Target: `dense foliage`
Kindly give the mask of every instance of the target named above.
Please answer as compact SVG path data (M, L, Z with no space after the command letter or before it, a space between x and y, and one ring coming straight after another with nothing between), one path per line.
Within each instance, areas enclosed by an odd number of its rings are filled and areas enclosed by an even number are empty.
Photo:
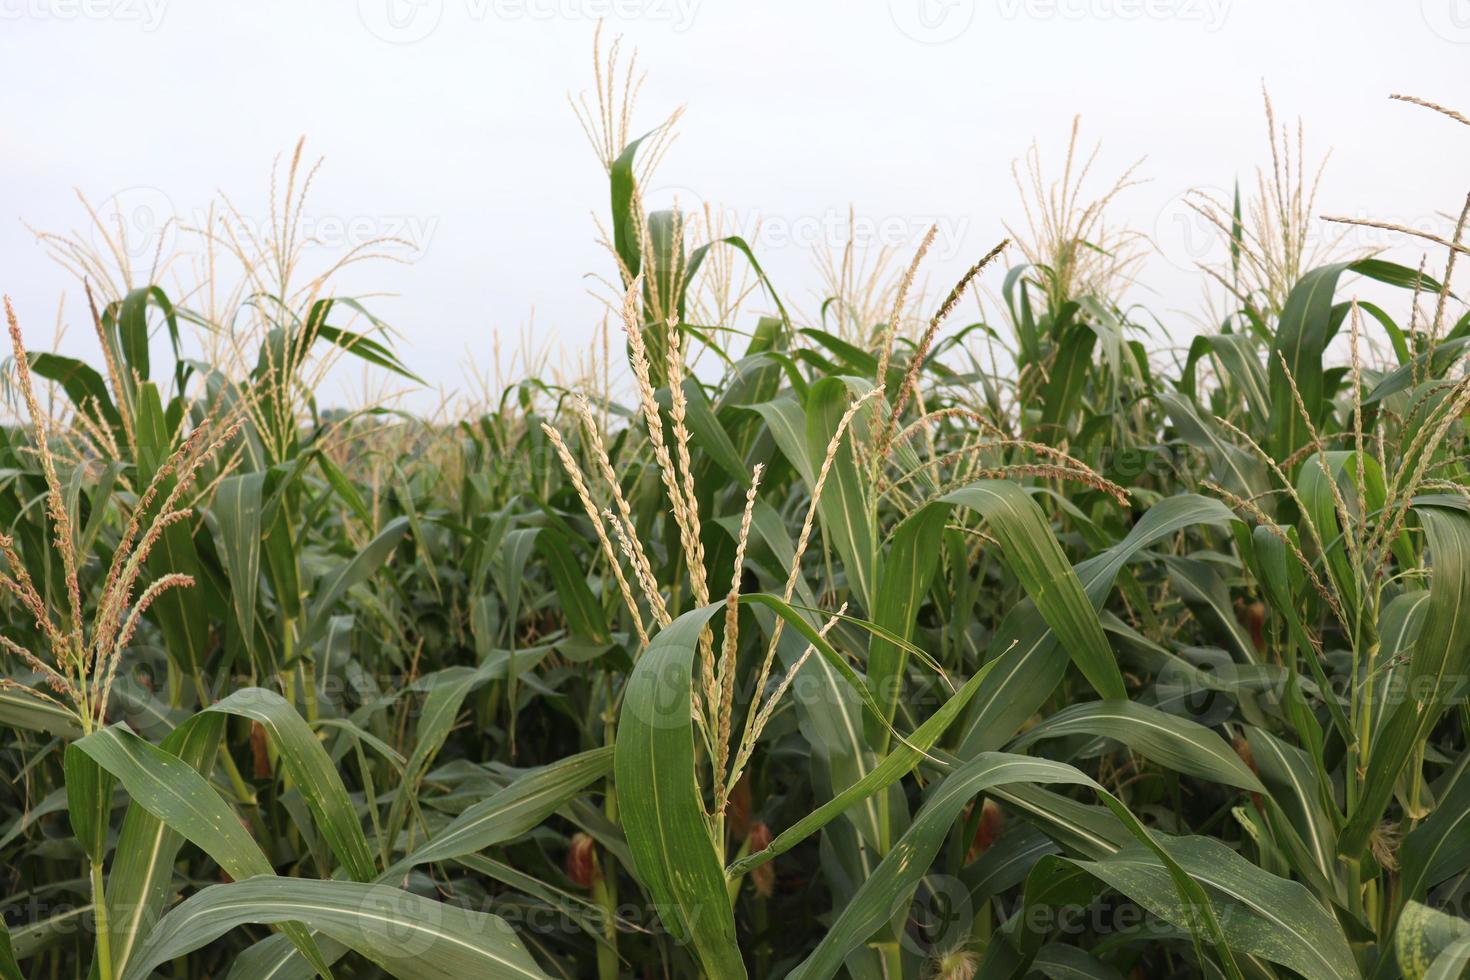
M1 978L619 976L1457 977L1470 958L1470 925L1460 913L1469 861L1470 496L1466 476L1469 316L1450 288L1460 237L1431 243L1445 261L1411 269L1363 256L1310 265L1311 196L1276 164L1253 199L1198 204L1228 244L1229 263L1206 276L1230 311L1186 346L1120 299L1135 242L1109 232L1073 181L1036 185L1029 235L987 256L939 303L919 297L926 240L906 273L863 275L840 256L817 317L792 314L745 240L721 233L718 216L645 211L640 193L668 130L631 140L610 69L587 116L611 180L612 356L575 380L531 375L458 423L386 411L321 412L314 393L327 363L346 356L411 380L379 323L316 277L294 288L297 163L266 241L236 249L252 275L225 313L180 301L155 282L109 284L82 250L63 251L95 287L99 364L25 350L12 312L14 424L0 432L0 759ZM964 322L982 278L998 284L994 315ZM1354 302L1352 283L1372 281L1399 304ZM188 353L191 332L212 339L213 359Z

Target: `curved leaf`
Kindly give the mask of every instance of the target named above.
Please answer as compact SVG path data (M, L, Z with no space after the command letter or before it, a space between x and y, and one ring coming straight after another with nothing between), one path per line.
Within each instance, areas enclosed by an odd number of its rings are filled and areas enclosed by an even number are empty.
M120 728L108 728L89 735L73 744L119 780L133 801L207 853L235 880L261 875L274 877L273 867L235 814L197 771L178 757ZM299 923L287 920L280 927L322 976L330 977L330 971L314 941Z
M735 925L725 887L723 868L696 780L692 708L690 690L695 649L700 632L722 604L714 604L681 615L654 638L637 663L627 685L617 731L614 766L617 792L623 802L622 820L637 871L652 898L661 920L677 940L692 943L704 968L719 977L744 977L745 969L735 937Z
M122 980L145 980L156 967L201 947L241 924L303 923L351 948L401 980L445 980L452 977L543 978L547 975L535 964L510 927L499 917L437 902L388 886L344 881L283 879L267 876L212 886L194 895L164 917L141 948Z
M1258 793L1265 793L1266 789L1235 752L1213 731L1195 722L1131 701L1104 701L1071 706L1056 713L1029 730L1012 744L1012 749L1020 749L1041 740L1081 734L1099 736L1115 740L1152 761L1175 771Z

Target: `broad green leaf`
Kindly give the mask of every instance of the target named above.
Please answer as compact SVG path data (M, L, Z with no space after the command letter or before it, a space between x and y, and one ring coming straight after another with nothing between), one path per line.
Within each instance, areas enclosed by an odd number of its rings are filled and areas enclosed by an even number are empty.
M1302 749L1287 743L1262 729L1248 726L1246 732L1253 760L1258 768L1261 780L1270 788L1272 801L1280 805L1289 819L1287 827L1296 831L1308 851L1316 869L1329 881L1336 875L1334 813L1337 805L1331 800L1330 787L1324 789L1312 761Z
M556 593L569 628L572 632L595 643L608 643L611 636L606 616L587 584L586 575L571 548L566 536L554 528L542 528L536 539L536 546L545 560L556 587Z
M922 760L923 754L941 737L977 691L994 662L975 675L907 738L862 778L776 836L765 849L734 862L727 870L727 877L736 877L787 851L853 805L892 784L909 772Z
M919 608L932 582L938 562L940 536L944 529L948 509L941 505L925 507L904 520L892 534L880 565L876 603L872 616L874 623L906 640L911 640ZM875 635L868 646L867 681L884 712L883 719L868 719L867 730L868 742L881 752L887 746L887 733L883 721L891 723L902 693L907 652L903 647Z
M692 944L704 969L718 977L744 977L745 973L726 890L721 856L715 845L696 778L690 689L695 651L699 633L720 605L716 604L684 614L660 632L644 652L627 683L615 747L615 772L624 828L637 870L662 920L676 940Z
M61 707L36 697L19 688L0 688L0 725L11 728L67 737L75 737L81 734L80 726L75 715Z
M351 878L358 881L369 881L377 874L373 854L340 774L315 734L294 707L278 694L261 688L244 688L213 705L208 710L247 718L261 724L276 749L285 772L292 785L302 796L315 819L316 829L324 838Z
M282 879L268 875L209 887L190 897L163 918L140 949L122 980L144 980L159 966L207 944L240 925L303 923L352 949L400 980L446 980L453 977L546 978L507 923L498 917L441 903L386 885L326 880Z
M1213 562L1198 558L1167 555L1162 558L1169 572L1171 586L1190 607L1197 617L1208 625L1212 636L1220 638L1232 651L1236 662L1252 663L1260 659L1251 638L1234 612L1228 588Z
M1276 460L1286 460L1308 442L1308 423L1317 424L1322 419L1324 388L1322 356L1335 330L1332 313L1333 297L1340 275L1349 268L1351 262L1342 262L1317 268L1305 273L1289 292L1281 313L1267 365L1272 407L1270 440L1266 448ZM1297 393L1311 419L1304 419L1298 407Z
M1428 605L1413 656L1405 672L1405 696L1399 700L1382 729L1373 737L1364 790L1338 840L1339 854L1354 858L1360 856L1387 806L1397 778L1409 760L1414 744L1424 737L1442 713L1456 683L1470 665L1470 604L1464 601L1470 594L1470 516L1460 498L1420 498L1415 505L1432 558Z
M117 840L106 885L113 960L118 973L128 964L133 949L154 925L172 898L175 863L185 838L151 810L135 801L127 808ZM164 740L160 748L200 774L212 771L225 720L220 714L199 713L177 727Z
M990 646L990 658L1000 661L976 699L960 743L960 754L965 757L1004 745L1027 718L1034 714L1059 683L1067 661L1067 650L1029 597L1006 616ZM1074 566L1077 579L1093 609L1101 608L1123 566L1143 549L1197 523L1227 527L1238 518L1218 500L1188 493L1164 499L1148 510L1118 544Z
M1164 405L1175 428L1186 443L1205 452L1213 464L1215 482L1219 483L1232 492L1245 497L1254 497L1267 489L1266 468L1224 432L1215 419L1201 416L1190 402L1174 392L1159 390L1154 395Z
M512 658L526 670L547 654L549 648L532 648L514 652L496 651L478 668L463 666L449 667L421 678L416 687L427 692L418 715L413 749L405 765L398 792L391 807L387 827L390 841L395 839L417 798L417 788L428 768L444 744L468 695L490 681L505 677Z
M1221 381L1239 390L1258 432L1265 431L1270 423L1271 409L1267 373L1263 367L1254 342L1248 334L1218 334L1208 338L1212 351L1222 364Z
M958 815L974 796L991 788L1020 783L1037 784L1064 783L1091 787L1140 840L1156 850L1160 846L1120 803L1082 772L1064 764L1003 753L982 753L946 775L907 830L883 860L876 871L864 881L813 952L788 975L793 980L831 977L839 970L845 957L890 921L894 914L908 903L910 894L947 838ZM1207 928L1219 933L1207 897L1158 849L1162 861L1171 862L1175 884L1199 904Z
M875 529L869 519L870 487L866 486L863 468L859 466L854 447L867 429L862 414L872 410L866 406L853 419L839 444L831 462L818 506L824 540L830 544L841 558L848 582L862 608L872 615L877 573ZM806 406L806 444L813 470L820 472L828 446L854 396L847 382L839 377L829 377L812 386Z
M1462 766L1455 774L1454 781L1438 800L1433 813L1404 837L1399 853L1400 863L1400 886L1408 899L1422 902L1428 889L1470 867L1470 777Z
M1446 980L1463 976L1467 941L1470 941L1470 924L1459 918L1436 910L1416 901L1410 901L1405 906L1398 920L1393 939L1393 952L1403 980ZM1442 965L1440 957L1448 953L1450 958Z
M202 776L180 758L121 728L108 728L89 735L73 744L117 778L134 801L204 851L237 881L259 875L275 877L273 867L235 814ZM324 978L331 973L316 945L301 925L285 920L281 928Z
M775 399L746 406L750 410L759 414L765 422L772 438L790 463L795 467L808 487L815 486L816 472L807 445L805 416L801 404L789 394L783 394Z
M1053 980L1122 980L1122 973L1078 947L1054 943L1043 947L1032 960L1031 969Z
M358 554L323 577L316 587L315 597L308 614L304 642L311 643L324 633L334 607L350 588L365 581L385 563L409 528L409 518L401 516L389 521Z
M1092 366L1092 351L1099 335L1086 323L1073 323L1066 331L1064 339L1059 343L1056 359L1041 395L1040 440L1053 445L1064 441L1069 432L1072 417L1087 387L1087 375Z
M1184 837L1164 840L1162 848L1224 905L1221 916L1227 942L1234 950L1287 966L1309 980L1345 980L1359 976L1356 962L1336 920L1300 884L1266 873L1214 838ZM1158 916L1178 926L1187 926L1190 914L1178 900L1167 873L1154 854L1133 844L1114 855L1098 861L1076 863Z
M1126 698L1126 693L1118 666L1104 636L1095 609L1053 535L1039 507L1015 483L983 480L948 494L941 500L975 510L986 519L987 526L1000 544L1008 564L1050 628L1096 691L1106 698Z
M73 833L94 865L103 861L105 854L109 827L114 781L110 774L72 743L66 747L64 755L64 773L69 815Z
M30 366L35 375L60 384L74 406L92 419L98 414L121 434L121 417L114 403L106 382L96 370L80 360L49 352L29 353Z
M1042 740L1077 735L1092 735L1114 740L1151 761L1180 773L1263 794L1266 789L1235 752L1213 731L1199 724L1143 704L1129 701L1105 701L1075 705L1063 709L1030 729L1011 744L1014 751Z
M613 748L605 747L574 755L521 775L505 788L465 810L426 844L412 852L395 866L394 872L424 863L444 861L464 856L527 833L613 768Z
M211 511L221 534L221 543L230 585L229 589L242 639L248 643L254 638L257 594L260 575L260 550L263 537L262 518L262 497L266 474L258 472L230 475L219 482Z
M4 921L0 918L0 980L24 980L19 968L12 946L10 932Z

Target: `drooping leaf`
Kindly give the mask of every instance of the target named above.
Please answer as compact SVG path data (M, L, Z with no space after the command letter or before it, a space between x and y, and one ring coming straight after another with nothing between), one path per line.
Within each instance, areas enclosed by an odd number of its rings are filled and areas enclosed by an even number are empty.
M325 880L287 879L264 876L205 888L164 916L138 951L122 980L145 980L154 969L210 942L239 925L303 923L350 948L401 980L442 980L449 977L546 978L509 926L499 917L434 901L387 885Z

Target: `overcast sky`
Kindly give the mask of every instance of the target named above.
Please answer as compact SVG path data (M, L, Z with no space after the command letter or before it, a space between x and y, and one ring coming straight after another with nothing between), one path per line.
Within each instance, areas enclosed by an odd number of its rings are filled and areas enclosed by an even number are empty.
M647 78L635 127L653 125L678 104L687 106L678 139L655 180L662 195L718 202L768 226L755 248L780 290L809 308L819 284L811 246L836 245L850 204L880 241L903 244L937 221L941 233L930 280L945 285L1021 217L1009 167L1035 137L1050 160L1059 161L1073 114L1082 114L1084 138L1102 140L1099 175L1118 173L1142 156L1144 183L1117 200L1114 219L1156 236L1164 252L1145 268L1149 304L1188 331L1184 313L1197 313L1198 273L1189 270L1199 230L1178 202L1189 187L1227 188L1267 159L1259 86L1267 83L1281 118L1304 117L1310 158L1332 149L1318 209L1427 226L1465 199L1467 131L1386 96L1399 91L1470 109L1470 0L719 0L250 0L0 0L0 268L36 346L49 335L64 291L70 351L88 351L81 298L27 229L84 229L88 221L73 189L142 227L169 213L191 224L221 189L249 215L265 213L271 160L306 134L308 156L325 156L306 214L312 230L337 243L375 232L412 240L411 264L378 266L345 285L395 293L372 304L403 333L403 357L435 385L462 386L469 356L487 361L493 333L511 347L533 314L538 336L583 349L601 313L586 274L610 272L591 215L607 212L606 179L568 106L566 94L591 87L591 42L597 17L638 51Z

